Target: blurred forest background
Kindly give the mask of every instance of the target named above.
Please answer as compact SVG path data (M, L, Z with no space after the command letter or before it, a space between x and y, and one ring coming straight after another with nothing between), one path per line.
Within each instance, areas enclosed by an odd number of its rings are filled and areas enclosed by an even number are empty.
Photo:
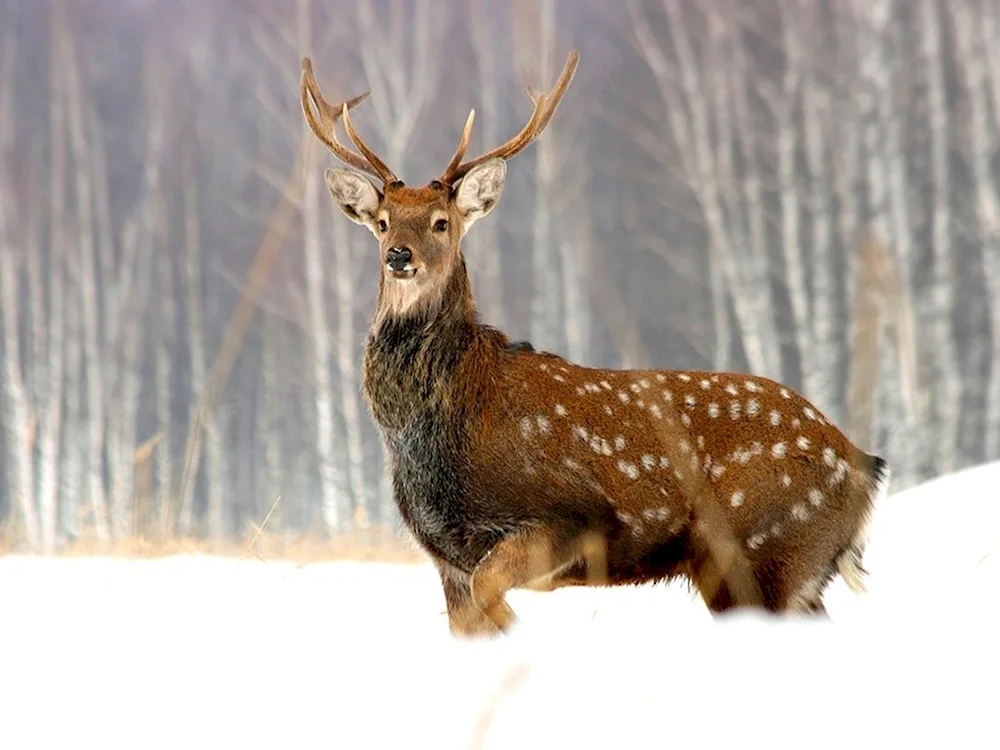
M428 181L447 163L470 107L478 113L470 154L493 147L521 128L531 110L524 86L550 87L571 47L582 52L578 74L543 139L515 161L499 209L471 232L464 246L483 318L517 337L589 365L735 369L770 376L800 389L864 447L890 459L895 490L1000 454L1000 0L212 0L0 0L0 519L17 548L50 552L82 539L157 537L238 539L266 518L270 534L342 534L397 525L377 437L359 390L359 364L378 277L377 247L369 234L335 214L321 176L333 160L306 128L299 106L300 59L311 54L322 90L332 101L373 90L352 119L393 169L411 184Z

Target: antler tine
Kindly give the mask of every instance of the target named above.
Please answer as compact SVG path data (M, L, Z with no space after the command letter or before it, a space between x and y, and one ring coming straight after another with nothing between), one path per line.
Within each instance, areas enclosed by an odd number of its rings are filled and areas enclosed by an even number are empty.
M321 93L314 74L310 58L304 57L302 61L302 73L300 93L301 106L306 120L314 134L337 157L345 163L374 177L384 180L384 177L374 165L339 142L336 135L336 124L342 114L362 103L370 95L367 91L358 96L348 100L336 108L329 104Z
M342 112L343 122L347 133L353 143L377 172L379 177L386 185L399 181L395 175L377 155L368 147L354 128L349 115L349 109L345 103Z
M453 156L438 181L449 186L453 180L453 173L459 166L463 158L468 147L475 118L475 109L471 109L466 121L461 139Z
M534 102L534 110L528 122L518 134L505 143L473 159L457 165L446 172L441 181L451 184L460 179L473 168L493 158L509 159L516 155L536 140L544 130L550 120L573 78L579 61L579 53L574 50L569 55L560 76L552 90L545 95L531 87L527 87L528 96Z

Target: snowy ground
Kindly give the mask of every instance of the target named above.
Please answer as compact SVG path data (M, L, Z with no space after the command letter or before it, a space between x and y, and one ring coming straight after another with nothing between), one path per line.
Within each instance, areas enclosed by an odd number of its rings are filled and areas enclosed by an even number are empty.
M1000 462L947 477L886 499L877 512L867 557L870 594L857 598L838 579L827 595L832 624L740 616L714 622L683 586L514 594L510 599L523 625L505 641L471 644L450 640L437 581L429 566L329 563L307 566L184 556L160 561L0 559L0 747L9 750L83 748L435 748L536 748L759 747L1000 748Z

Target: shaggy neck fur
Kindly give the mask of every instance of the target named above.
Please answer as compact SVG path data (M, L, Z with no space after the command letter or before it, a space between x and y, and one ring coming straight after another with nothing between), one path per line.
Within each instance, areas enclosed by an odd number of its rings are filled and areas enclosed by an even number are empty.
M464 361L471 351L505 347L507 342L501 334L478 323L464 260L460 255L455 267L441 283L440 290L424 288L421 298L402 308L399 304L402 295L397 285L384 280L380 288L378 306L367 341L363 377L365 395L377 424L384 431L399 431L428 413L437 412L457 401L449 398Z

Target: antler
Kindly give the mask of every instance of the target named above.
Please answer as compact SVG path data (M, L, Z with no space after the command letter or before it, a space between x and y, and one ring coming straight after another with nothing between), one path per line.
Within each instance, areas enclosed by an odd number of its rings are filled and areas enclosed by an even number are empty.
M329 104L322 95L314 75L310 58L304 57L302 61L302 74L300 96L304 116L314 134L342 161L355 168L379 179L385 184L396 182L397 178L385 164L363 141L354 129L350 121L349 110L355 108L367 98L370 92L366 92L335 107ZM358 155L339 142L336 135L337 120L343 117L345 128L351 140L363 155Z
M449 186L463 177L473 168L493 158L510 159L535 141L545 129L574 76L579 60L578 52L574 50L570 54L554 87L549 93L543 94L528 85L527 92L534 105L534 110L528 122L517 135L504 144L466 162L462 162L468 145L475 113L475 109L471 111L466 123L461 140L455 153L438 181Z

